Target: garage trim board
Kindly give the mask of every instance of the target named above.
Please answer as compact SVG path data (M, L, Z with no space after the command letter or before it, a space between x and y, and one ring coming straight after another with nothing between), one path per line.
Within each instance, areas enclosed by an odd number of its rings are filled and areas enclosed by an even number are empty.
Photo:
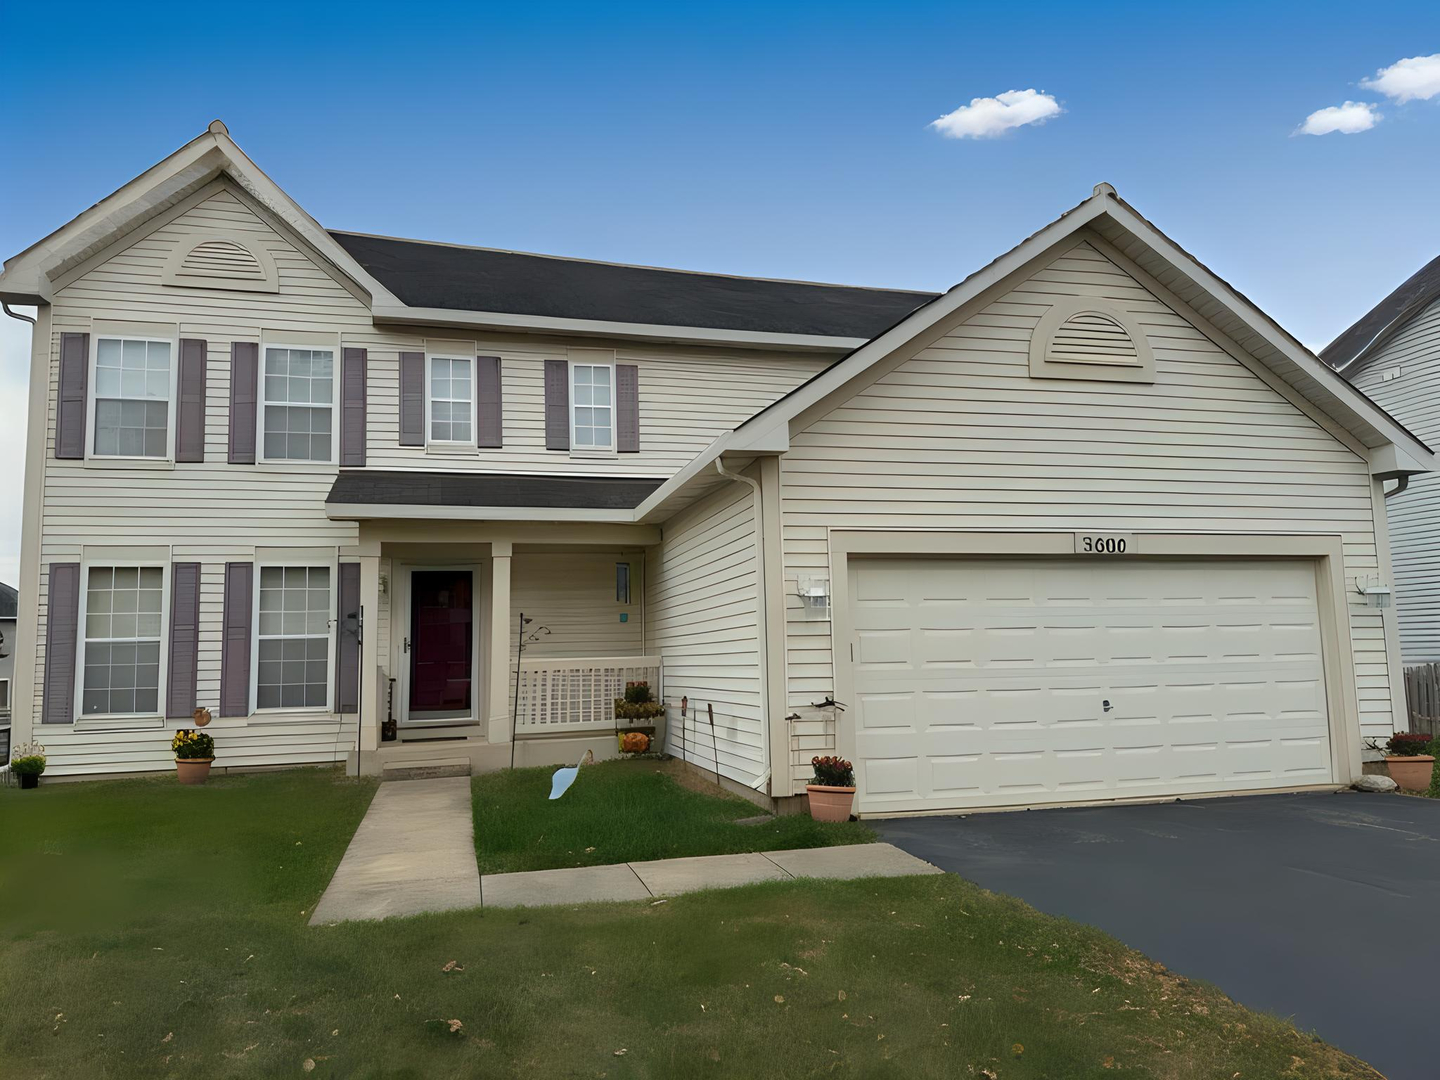
M838 751L857 765L857 813L871 815L1154 799L1346 784L1360 773L1359 711L1353 668L1343 661L1351 646L1340 537L1323 535L1127 533L1129 554L1107 557L1076 554L1076 532L834 530L830 532L837 698L850 706L838 721ZM903 593L920 582L915 560L936 560L937 599L907 600ZM1164 610L1178 629L1162 646L1144 628L1160 595L1169 593ZM1241 610L1273 623L1259 650L1246 640ZM1034 597L1003 598L1041 580L1067 595L1034 606ZM937 616L936 633L918 636L911 621L922 608ZM854 594L861 573L886 587L868 599ZM976 601L973 582L995 582L997 596ZM1091 603L1081 581L1115 596ZM1026 623L1042 612L1047 625L1042 633ZM1099 620L1113 616L1121 625L1097 628Z

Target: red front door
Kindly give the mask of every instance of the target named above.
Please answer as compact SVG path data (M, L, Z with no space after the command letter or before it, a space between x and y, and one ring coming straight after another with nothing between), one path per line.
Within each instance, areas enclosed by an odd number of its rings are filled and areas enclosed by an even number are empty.
M467 570L415 570L411 576L410 675L409 713L411 718L426 714L448 717L470 714L472 705L473 583L472 572Z

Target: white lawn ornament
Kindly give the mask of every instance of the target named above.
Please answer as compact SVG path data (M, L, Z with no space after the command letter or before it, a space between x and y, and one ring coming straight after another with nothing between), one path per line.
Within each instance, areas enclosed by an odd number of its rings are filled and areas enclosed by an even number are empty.
M575 767L562 767L553 774L552 781L552 790L549 796L549 801L557 800L568 790L575 780L581 767L594 763L593 750L587 750L586 754Z

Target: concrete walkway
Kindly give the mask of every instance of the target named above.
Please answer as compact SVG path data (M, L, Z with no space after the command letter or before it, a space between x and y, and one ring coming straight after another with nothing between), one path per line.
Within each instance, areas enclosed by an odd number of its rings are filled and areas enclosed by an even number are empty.
M887 843L687 858L480 876L476 862L469 777L382 783L309 923L317 925L480 907L536 906L662 898L693 891L807 877L839 879L943 873L940 869Z

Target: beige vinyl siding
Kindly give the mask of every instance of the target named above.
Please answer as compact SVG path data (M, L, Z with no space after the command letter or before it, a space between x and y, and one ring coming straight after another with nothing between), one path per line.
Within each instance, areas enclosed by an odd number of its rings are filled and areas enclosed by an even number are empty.
M643 656L645 647L644 552L516 553L511 561L511 629L514 634L521 613L533 621L528 628L532 633L541 626L550 630L525 647L524 659L623 657ZM615 564L628 561L632 566L631 601L628 605L617 603L615 596ZM619 620L622 612L628 616L624 624Z
M1413 477L1406 492L1386 501L1393 568L1395 600L1403 660L1407 665L1440 661L1440 483L1434 473ZM1433 448L1440 442L1440 299L1429 304L1370 357L1352 378L1353 384ZM1399 370L1393 378L1384 377Z
M334 466L292 464L228 465L230 343L290 332L336 334L340 343L369 349L368 455L370 467L614 475L668 476L714 439L824 366L820 357L589 341L618 350L618 359L640 365L642 453L583 460L543 449L542 383L544 358L564 357L565 342L516 336L478 340L478 352L504 356L505 448L468 455L440 455L398 446L398 354L424 348L427 339L455 339L456 330L377 330L362 302L228 188L216 184L199 202L139 236L122 240L58 290L53 308L43 488L39 633L36 646L35 736L48 744L53 773L169 767L169 724L149 730L87 732L38 724L44 664L45 601L50 563L79 560L84 544L171 546L173 560L202 563L198 704L218 709L224 562L254 560L256 546L314 547L327 562L337 551L354 552L356 525L327 519L323 503L337 473ZM181 336L207 340L206 461L159 469L98 466L53 458L60 333L91 332L95 319L176 324ZM274 257L280 290L274 294L169 286L162 281L165 262L176 249L217 233L238 233ZM210 729L254 729L245 763L320 760L321 746L339 745L341 757L355 739L336 718L299 714L290 719L215 720ZM608 640L610 650L639 651L640 618L621 628L613 604L613 566L598 587L605 605L587 622L571 604L556 607L559 640L544 645L573 657ZM109 739L115 750L99 762L91 751ZM382 653L390 631L387 610L381 616ZM517 585L521 583L527 556L516 558Z
M667 752L708 769L718 767L720 773L748 786L759 786L766 773L759 665L754 500L748 485L733 484L693 505L664 525L662 544L648 555L647 639L650 652L661 654L664 667L664 696L668 709ZM682 720L680 716L681 697L688 698L689 714ZM714 738L709 726L709 706L714 709Z
M1353 590L1353 577L1377 572L1371 484L1367 464L1091 245L1074 248L791 438L791 451L781 459L783 541L786 573L788 704L803 717L794 727L793 777L804 780L811 754L833 744L833 719L807 706L834 692L830 621L805 612L796 593L797 578L829 575L829 528L1052 530L1096 529L1342 534L1362 726L1365 735L1388 735L1393 725L1382 619ZM1028 378L1029 333L1055 299L1079 294L1116 300L1140 320L1156 354L1154 385Z

